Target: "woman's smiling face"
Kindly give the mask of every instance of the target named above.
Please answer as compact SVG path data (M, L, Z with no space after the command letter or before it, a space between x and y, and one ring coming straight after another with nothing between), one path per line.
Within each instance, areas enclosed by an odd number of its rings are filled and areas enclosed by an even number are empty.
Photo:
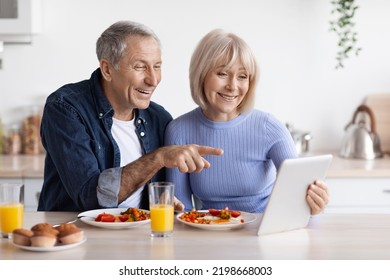
M237 61L229 68L223 65L209 71L205 77L204 86L204 91L207 101L207 105L203 111L207 118L213 121L228 121L233 119L239 115L237 108L244 98L249 88L249 74L240 62Z

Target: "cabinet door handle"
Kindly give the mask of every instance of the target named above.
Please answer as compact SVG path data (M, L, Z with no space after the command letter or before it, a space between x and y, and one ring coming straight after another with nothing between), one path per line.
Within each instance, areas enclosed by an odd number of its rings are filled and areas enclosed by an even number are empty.
M384 189L383 192L386 193L390 193L390 189Z

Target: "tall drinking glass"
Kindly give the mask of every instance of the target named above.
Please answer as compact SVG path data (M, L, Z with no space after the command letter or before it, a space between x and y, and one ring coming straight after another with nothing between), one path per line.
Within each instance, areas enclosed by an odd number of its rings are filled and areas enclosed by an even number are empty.
M3 238L11 238L13 230L19 228L23 228L24 212L24 184L2 183L0 186L0 226L1 234Z
M167 237L171 235L173 231L174 219L174 184L170 182L153 182L149 184L149 197L151 225L152 237Z

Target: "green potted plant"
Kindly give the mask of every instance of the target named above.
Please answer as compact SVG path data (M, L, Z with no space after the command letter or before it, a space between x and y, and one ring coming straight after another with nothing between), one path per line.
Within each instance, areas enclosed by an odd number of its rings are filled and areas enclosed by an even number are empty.
M330 31L335 33L338 37L338 49L336 57L337 62L336 69L344 67L344 61L352 54L358 55L361 50L361 48L357 46L357 32L353 30L355 25L354 18L357 9L359 8L355 0L332 0L331 3L333 7L331 12L335 17L335 19L330 21Z

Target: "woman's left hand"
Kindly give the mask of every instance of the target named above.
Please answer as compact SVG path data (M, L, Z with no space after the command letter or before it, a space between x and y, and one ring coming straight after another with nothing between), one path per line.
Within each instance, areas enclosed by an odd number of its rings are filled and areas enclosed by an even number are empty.
M318 180L317 179L314 183L309 185L306 199L308 203L311 210L311 214L314 215L321 213L325 208L328 204L329 200L328 188L325 182Z
M184 205L180 200L175 197L174 198L174 211L176 212L180 212L184 210Z

